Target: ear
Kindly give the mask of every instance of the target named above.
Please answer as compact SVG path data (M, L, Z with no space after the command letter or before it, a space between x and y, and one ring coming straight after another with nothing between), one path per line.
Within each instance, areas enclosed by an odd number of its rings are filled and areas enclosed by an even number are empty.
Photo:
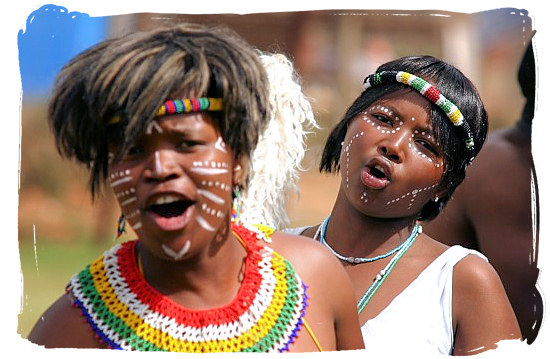
M238 159L234 159L233 164L233 185L241 187L244 184L245 180L245 176L246 174L244 168L244 162L245 162L242 157Z
M443 198L448 195L447 194L448 192L446 188L441 188L437 190L434 195L433 201L437 202L442 198Z

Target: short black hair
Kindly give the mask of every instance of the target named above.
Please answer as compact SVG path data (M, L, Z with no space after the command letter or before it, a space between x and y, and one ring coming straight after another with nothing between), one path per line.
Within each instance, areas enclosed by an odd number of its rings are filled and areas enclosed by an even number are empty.
M477 90L471 81L457 68L441 60L431 56L407 56L389 62L379 66L376 72L385 71L404 71L423 78L434 86L460 109L473 134L475 150L475 156L479 153L487 135L488 123L487 113ZM430 201L424 206L418 216L418 220L429 220L435 218L441 211L458 185L464 180L466 168L471 158L470 152L466 148L464 140L444 112L436 105L431 102L431 120L433 125L435 138L440 144L443 151L445 170L438 188L447 188L445 193L438 202ZM383 97L400 90L415 91L407 85L396 83L373 86L362 92L348 109L343 118L331 131L325 145L320 166L320 171L329 173L338 172L340 168L340 154L349 122L373 103Z
M182 96L223 98L223 112L210 112L223 138L238 159L249 159L268 120L269 107L267 75L259 57L259 53L234 32L224 27L209 28L196 24L179 24L174 26L143 32L137 32L118 38L105 40L78 55L65 66L57 77L49 108L49 123L54 135L57 148L62 156L75 159L89 167L90 173L89 185L93 198L109 172L108 143L117 143L118 150L114 159L121 158L156 115L158 108L167 100ZM116 126L107 124L114 115L120 116L121 120Z

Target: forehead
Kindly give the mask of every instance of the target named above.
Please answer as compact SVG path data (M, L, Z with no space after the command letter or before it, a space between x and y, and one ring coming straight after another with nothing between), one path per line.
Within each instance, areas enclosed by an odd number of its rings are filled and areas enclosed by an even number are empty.
M371 110L379 106L384 106L389 110L393 110L393 112L397 112L403 116L416 114L417 118L421 115L426 121L430 122L430 117L431 103L419 93L411 89L404 89L388 94L373 102L366 110Z

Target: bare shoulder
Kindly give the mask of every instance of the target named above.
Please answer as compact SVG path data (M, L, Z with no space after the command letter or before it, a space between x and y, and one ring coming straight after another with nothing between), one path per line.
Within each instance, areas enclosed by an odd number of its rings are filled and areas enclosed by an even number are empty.
M319 340L323 343L323 347L328 350L347 350L364 348L351 281L340 261L320 243L308 237L276 232L272 237L271 248L288 260L308 288L309 308L308 319Z
M71 299L68 294L62 296L47 309L39 319L31 331L28 337L29 341L47 348L101 348L103 347L97 339L81 314L79 309L73 306Z
M453 271L453 298L458 309L462 308L467 311L474 305L481 307L486 304L494 307L500 304L509 305L502 281L493 266L484 259L474 254L470 254L465 257L456 264Z
M481 289L485 288L488 289L494 286L498 287L502 285L499 277L493 266L480 256L473 254L469 254L457 263L454 268L453 275L453 281L457 287L464 286L471 290L476 288Z
M315 272L328 266L329 269L335 267L343 271L343 267L333 255L322 245L318 242L308 237L279 232L276 232L271 236L272 242L269 246L288 260L295 268L299 273L312 271Z
M272 242L269 246L290 262L294 269L305 283L314 290L318 290L327 293L333 292L335 288L341 288L343 292L347 287L352 288L351 281L340 261L321 244L309 237L293 235L276 232L272 237ZM334 294L336 298L339 295Z
M482 348L487 349L494 348L500 340L520 338L520 331L518 323L503 286L498 275L491 264L476 255L468 255L457 263L454 268L453 275L453 325L455 329L455 338L454 355L474 354Z

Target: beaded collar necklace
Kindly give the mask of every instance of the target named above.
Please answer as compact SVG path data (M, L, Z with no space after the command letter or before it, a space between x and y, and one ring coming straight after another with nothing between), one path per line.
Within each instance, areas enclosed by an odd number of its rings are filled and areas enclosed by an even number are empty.
M138 240L118 244L71 279L66 291L74 298L74 303L97 336L112 349L148 351L209 352L287 352L305 323L304 318L307 302L306 287L289 262L271 249L260 244L256 233L244 227L232 224L233 233L245 244L247 252L243 280L236 296L231 303L218 308L199 310L188 309L174 302L151 287L140 274L135 253Z
M397 247L384 254L373 257L345 257L336 252L326 241L325 237L326 229L330 218L330 214L318 228L314 236L314 240L318 240L324 245L338 258L349 263L354 264L366 263L385 258L395 253L395 255L388 263L375 277L372 284L371 284L357 304L358 313L362 312L372 297L382 284L387 277L391 272L398 260L402 257L415 241L418 235L422 233L422 226L416 223L407 239Z

